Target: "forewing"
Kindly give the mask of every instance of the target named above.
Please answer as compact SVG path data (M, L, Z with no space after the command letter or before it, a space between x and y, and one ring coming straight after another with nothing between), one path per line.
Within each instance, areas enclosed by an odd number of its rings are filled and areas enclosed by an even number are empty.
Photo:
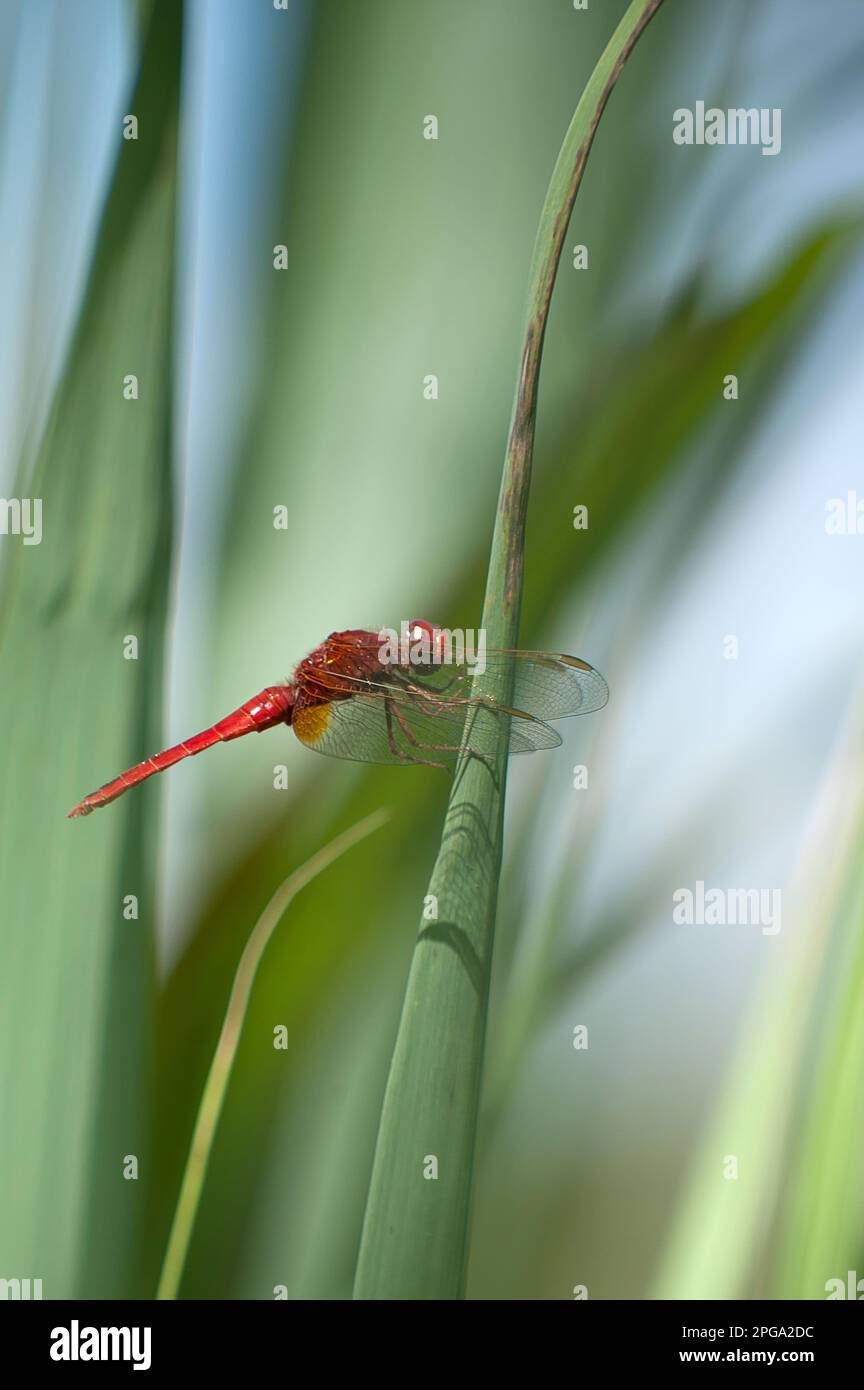
M512 709L544 722L593 712L607 704L609 693L605 678L594 668L577 657L538 651L486 652L481 671L476 664L449 662L412 667L408 666L392 667L372 684L406 689L421 698L427 692L454 701L478 697L497 705L512 673Z
M513 704L543 720L553 720L594 712L605 706L609 697L608 685L601 673L581 659L565 655L539 652L520 652L515 654ZM501 659L494 653L491 659L493 664Z

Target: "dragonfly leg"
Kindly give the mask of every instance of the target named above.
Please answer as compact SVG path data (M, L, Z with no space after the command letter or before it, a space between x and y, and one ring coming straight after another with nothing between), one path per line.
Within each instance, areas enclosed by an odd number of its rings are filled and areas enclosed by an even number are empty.
M411 681L405 679L401 672L394 672L394 678L413 696L418 707L429 717L435 717L444 712L450 713L456 708L490 708L494 710L499 707L486 695L477 696L460 694L451 696L447 699L440 698L443 692L449 691L455 683L464 681L464 672L458 672L443 686L430 686L418 679ZM503 712L520 715L526 718L530 717L517 710L505 709L501 706Z
M464 678L464 673L457 671L445 684L438 686L425 683L419 676L409 680L400 670L394 670L392 674L393 680L418 699L418 703L423 703L423 696L426 695L435 702L437 696L451 689L457 682L461 683ZM464 697L460 697L456 702L460 703Z
M405 728L399 715L394 709L392 703L389 699L385 699L385 717L387 729L388 744L391 752L396 758L417 765L423 765L446 768L446 764L416 757L409 753L403 751L397 746L393 724L393 716L395 712L400 727L413 745L419 747L409 730Z
M464 677L464 673L457 671L447 682L439 686L432 686L417 682L418 689L427 691L432 695L450 690L454 684L463 682Z
M393 706L392 712L402 732L408 741L414 748L424 751L443 751L457 753L466 753L470 751L467 747L456 745L429 744L419 741L414 734L398 707ZM411 758L412 761L428 765L445 767L446 765L439 762L431 762L425 759Z

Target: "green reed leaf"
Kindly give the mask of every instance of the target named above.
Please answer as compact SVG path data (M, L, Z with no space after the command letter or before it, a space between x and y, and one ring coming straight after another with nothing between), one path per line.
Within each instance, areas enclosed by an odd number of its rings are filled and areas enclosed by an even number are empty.
M466 758L458 767L429 891L436 918L422 920L383 1106L355 1284L355 1298L448 1299L463 1296L472 1182L503 825L507 728L490 733L484 759ZM555 277L574 202L601 114L632 48L659 7L661 0L636 0L626 12L585 87L555 165L540 220L530 274L526 332L497 513L482 619L490 646L508 648L516 644L521 600L524 540L542 347Z

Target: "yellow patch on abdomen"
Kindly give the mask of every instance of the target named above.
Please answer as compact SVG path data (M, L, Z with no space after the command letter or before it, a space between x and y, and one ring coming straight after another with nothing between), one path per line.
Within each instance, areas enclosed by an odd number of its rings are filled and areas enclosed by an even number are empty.
M317 705L307 706L294 715L292 726L298 738L306 744L313 745L322 738L330 722L330 707L328 703Z

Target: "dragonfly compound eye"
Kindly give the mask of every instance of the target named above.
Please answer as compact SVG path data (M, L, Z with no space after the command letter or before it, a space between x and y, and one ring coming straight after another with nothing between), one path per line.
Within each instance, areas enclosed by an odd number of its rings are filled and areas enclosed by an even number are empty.
M424 620L415 619L410 621L408 625L409 640L416 645L412 660L438 663L445 659L446 653L446 635L445 630Z

